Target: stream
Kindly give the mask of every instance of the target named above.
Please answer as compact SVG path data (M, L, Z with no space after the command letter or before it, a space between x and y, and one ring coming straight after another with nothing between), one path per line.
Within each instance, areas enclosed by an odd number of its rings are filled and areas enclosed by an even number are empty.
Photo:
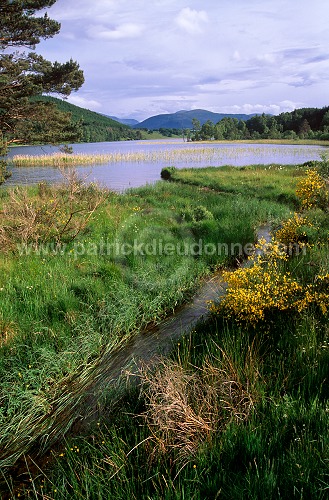
M141 367L149 367L154 366L161 356L168 355L177 341L185 334L191 331L200 323L209 319L210 313L207 303L211 301L218 302L225 294L227 285L223 280L220 271L204 281L199 290L189 302L183 305L172 315L156 326L138 333L129 341L117 349L105 352L99 360L90 367L88 374L79 375L73 380L68 381L61 394L57 400L53 402L52 409L40 422L40 417L33 422L29 420L25 424L31 428L31 435L24 441L18 432L16 438L10 442L7 450L2 450L3 457L0 461L0 467L8 468L17 478L24 477L27 462L31 471L37 462L41 463L48 462L45 458L52 447L59 446L65 436L74 435L85 431L100 418L102 410L99 406L99 402L103 393L112 389L118 389L118 399L127 386L138 383L138 374ZM268 242L271 238L269 226L261 226L257 233L258 240L264 239ZM244 267L250 265L251 260L246 260L240 265Z

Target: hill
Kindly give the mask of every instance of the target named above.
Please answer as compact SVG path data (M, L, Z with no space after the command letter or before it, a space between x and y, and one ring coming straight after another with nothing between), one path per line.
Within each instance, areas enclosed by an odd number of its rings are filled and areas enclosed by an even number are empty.
M321 109L313 108L303 108L297 109L291 112L285 112L275 116L262 114L253 116L247 120L227 118L223 119L215 125L208 122L202 125L193 135L192 140L208 140L212 139L221 140L239 140L278 139L299 140L297 139L316 140L329 140L329 107L325 107Z
M138 130L134 130L128 125L120 123L105 115L82 108L60 99L48 96L39 96L33 99L40 101L54 103L60 111L71 113L73 123L74 122L80 122L81 128L81 142L99 142L114 141L134 139L141 139L141 135Z
M201 126L209 120L214 124L227 117L234 118L245 121L255 115L237 114L230 114L216 113L201 109L197 109L188 111L183 110L170 114L162 114L151 117L133 126L136 128L145 128L151 130L157 130L161 128L178 129L189 128L189 129L193 128L192 119L199 119Z
M127 125L131 127L132 127L139 124L138 120L132 119L127 119L119 118L114 116L104 115L111 119L116 121L122 124ZM137 126L136 128L138 128Z

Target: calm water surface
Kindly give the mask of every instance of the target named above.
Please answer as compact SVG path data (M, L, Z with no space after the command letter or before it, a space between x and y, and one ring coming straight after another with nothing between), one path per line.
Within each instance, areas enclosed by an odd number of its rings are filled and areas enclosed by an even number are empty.
M153 183L159 180L161 169L165 166L173 165L178 168L232 165L239 166L253 164L269 164L273 163L286 164L296 164L311 160L316 160L320 159L319 153L324 150L322 146L257 144L213 143L187 143L178 138L174 140L144 141L130 141L76 144L72 145L74 153L89 154L145 153L148 159L141 161L124 161L103 163L99 165L86 166L86 165L76 167L80 176L90 182L96 182L105 187L118 191L122 191L130 187L137 187L149 183ZM50 167L11 168L12 176L4 185L34 184L43 181L51 183L59 181L63 178L58 169ZM51 146L24 146L12 148L9 153L9 158L19 154L36 156L58 152L58 148Z

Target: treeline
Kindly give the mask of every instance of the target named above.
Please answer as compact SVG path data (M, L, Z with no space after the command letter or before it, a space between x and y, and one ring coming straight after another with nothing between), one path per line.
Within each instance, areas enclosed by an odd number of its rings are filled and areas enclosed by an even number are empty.
M70 113L71 115L72 122L79 125L80 135L80 142L101 142L127 140L137 140L142 138L141 130L135 130L127 126L100 114L71 104L66 101L48 96L38 96L33 99L36 100L55 104L58 110L65 113Z
M178 128L166 128L162 127L155 129L149 129L145 127L141 127L141 128L137 130L142 131L143 131L149 134L150 135L155 132L157 132L163 136L166 137L172 137L179 136L179 137L183 135L183 130Z
M196 119L194 122L194 128L190 133L190 139L195 141L200 140L245 140L249 139L253 140L262 139L306 139L329 140L329 107L325 107L321 109L315 108L305 108L297 109L291 112L284 112L277 116L273 116L264 114L260 115L256 115L245 121L227 117L214 124L209 120L201 126Z

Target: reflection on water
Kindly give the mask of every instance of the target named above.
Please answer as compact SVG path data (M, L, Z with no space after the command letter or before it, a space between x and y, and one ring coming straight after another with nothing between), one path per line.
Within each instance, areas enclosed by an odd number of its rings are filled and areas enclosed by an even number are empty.
M302 163L309 160L316 160L320 158L319 153L324 150L321 146L260 144L212 143L187 143L180 139L172 140L146 141L130 141L78 144L73 145L73 152L79 154L111 154L120 153L125 154L144 153L146 161L131 161L111 162L90 166L76 166L78 173L89 182L96 182L103 186L118 191L122 191L130 187L136 187L159 180L161 169L165 166L173 165L178 168L232 165L239 166L253 164L268 164L272 163L293 164ZM51 183L60 181L62 177L58 169L53 167L23 167L25 168L11 168L12 176L4 185L33 184L43 181ZM12 148L9 153L9 158L18 155L30 155L34 156L55 153L59 149L53 146L24 146Z

